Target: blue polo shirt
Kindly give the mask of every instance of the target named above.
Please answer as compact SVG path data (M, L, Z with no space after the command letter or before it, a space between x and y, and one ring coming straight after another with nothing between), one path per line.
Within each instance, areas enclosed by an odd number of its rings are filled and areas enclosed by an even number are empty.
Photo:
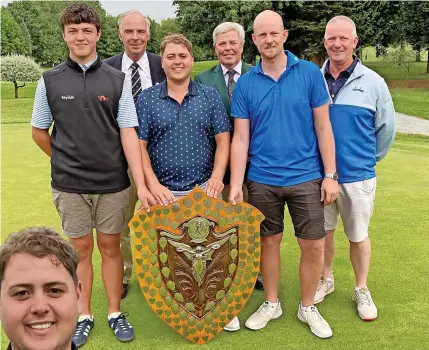
M265 184L277 186L288 186L302 183L322 177L321 161L313 121L313 109L329 102L329 98L324 79L317 65L307 61L299 59L289 51L284 51L287 55L287 64L286 68L277 81L262 72L261 59L252 70L240 77L233 92L231 112L233 118L250 119L250 138L249 153L250 163L248 179Z
M147 149L155 175L160 183L173 191L187 191L206 182L210 178L213 168L216 145L215 140L215 135L232 131L231 124L222 101L216 89L191 81L188 92L181 104L168 95L166 79L165 81L143 91L140 95L136 105L139 121L138 134L140 139L147 141Z

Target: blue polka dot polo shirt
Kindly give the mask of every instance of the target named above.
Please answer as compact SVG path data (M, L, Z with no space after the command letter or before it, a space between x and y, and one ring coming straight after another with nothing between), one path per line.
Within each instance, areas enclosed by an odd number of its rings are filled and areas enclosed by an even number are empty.
M214 157L216 148L215 135L233 131L222 101L216 89L191 81L188 92L181 105L168 95L166 79L165 81L143 91L140 95L136 105L139 120L138 135L141 140L147 141L147 148L153 169L160 183L173 191L185 191L193 189L196 184L201 185L210 178L214 164Z

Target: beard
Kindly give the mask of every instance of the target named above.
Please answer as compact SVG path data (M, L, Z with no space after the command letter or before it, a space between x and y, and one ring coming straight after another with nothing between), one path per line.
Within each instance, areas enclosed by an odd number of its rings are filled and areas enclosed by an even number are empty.
M265 48L265 50L261 52L260 51L261 56L266 58L269 59L273 59L279 55L280 55L282 51L275 49L278 47L272 46ZM268 51L271 47L272 49Z

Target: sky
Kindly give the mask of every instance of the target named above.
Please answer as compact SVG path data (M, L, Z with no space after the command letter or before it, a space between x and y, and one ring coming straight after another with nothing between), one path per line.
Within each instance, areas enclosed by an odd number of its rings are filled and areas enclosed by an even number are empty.
M124 1L112 0L103 0L105 1L100 1L102 5L106 12L114 16L127 11L128 10L135 9L146 15L159 22L163 19L167 18L171 18L175 17L175 13L176 7L172 5L173 0L133 0L135 1L128 0ZM12 1L10 0L1 0L1 4L4 5Z
M176 7L172 5L173 1L169 0L159 0L155 1L151 0L120 1L115 0L103 0L105 1L100 1L103 7L106 11L108 13L115 16L121 13L131 9L135 9L155 20L159 22L163 19L168 18L175 17L175 13Z

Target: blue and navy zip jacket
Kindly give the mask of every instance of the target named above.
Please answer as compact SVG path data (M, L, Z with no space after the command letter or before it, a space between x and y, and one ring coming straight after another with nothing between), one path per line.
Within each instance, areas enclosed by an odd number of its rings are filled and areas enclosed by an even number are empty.
M336 150L336 163L339 183L347 183L361 181L375 177L375 166L387 153L393 143L395 135L395 111L390 93L384 79L372 70L366 67L358 60L356 66L344 85L333 99L330 95L330 105L329 112L335 140ZM327 60L321 69L323 76L327 71Z

